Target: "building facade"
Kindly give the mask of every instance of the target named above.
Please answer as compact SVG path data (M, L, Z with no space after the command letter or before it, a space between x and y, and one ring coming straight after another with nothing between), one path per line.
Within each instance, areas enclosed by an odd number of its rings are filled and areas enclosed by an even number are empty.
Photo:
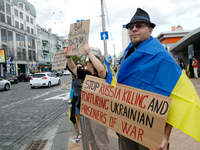
M59 50L61 50L66 47L67 47L67 43L68 41L63 38L65 37L61 37L56 34L53 34L51 29L50 28L47 30L43 28L41 28L38 24L37 27L37 46L38 52L37 57L38 55L38 61L37 70L40 71L44 72L45 71L51 71L52 62L53 62L54 53Z
M0 0L0 36L1 34L0 43L0 49L4 49L5 50L5 54L6 62L0 64L0 74L7 73L18 75L21 73L28 73L29 69L28 68L32 67L34 68L37 63L37 55L36 57L37 51L36 40L37 38L36 33L37 35L36 24L36 12L35 8L32 4L25 0Z
M184 58L185 61L187 61L187 54L184 53L186 52L180 52L177 56L177 53L172 53L170 49L172 47L179 41L184 37L192 31L190 30L183 30L183 29L179 24L177 27L173 26L171 27L171 31L161 32L157 37L157 38L168 51L174 58L177 62L180 57Z

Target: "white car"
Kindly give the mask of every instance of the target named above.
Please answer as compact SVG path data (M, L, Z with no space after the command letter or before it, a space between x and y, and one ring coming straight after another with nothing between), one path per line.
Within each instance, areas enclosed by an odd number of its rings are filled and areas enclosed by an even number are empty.
M32 89L36 87L46 86L50 88L53 85L60 85L61 83L61 81L59 77L52 73L46 72L48 73L35 73L30 80L30 86Z
M1 78L0 79L0 90L5 90L6 91L10 89L11 87L11 83L8 81Z
M63 75L65 76L66 75L70 75L72 73L68 70L64 70Z

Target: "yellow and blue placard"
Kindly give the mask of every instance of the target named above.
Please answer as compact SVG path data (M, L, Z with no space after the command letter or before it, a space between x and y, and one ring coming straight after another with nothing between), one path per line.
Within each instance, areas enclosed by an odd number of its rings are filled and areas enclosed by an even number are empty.
M107 73L106 82L110 84L114 87L116 87L117 81L117 79L114 71L110 65L106 60L105 58L103 59L105 64L106 64Z

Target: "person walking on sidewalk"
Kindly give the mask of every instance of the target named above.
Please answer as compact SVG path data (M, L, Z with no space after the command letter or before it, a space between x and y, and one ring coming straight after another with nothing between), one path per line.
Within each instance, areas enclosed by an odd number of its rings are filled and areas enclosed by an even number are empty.
M194 76L197 80L198 78L198 62L196 58L194 57L193 56L193 61L192 65L194 69Z
M87 70L84 70L77 67L74 63L71 57L67 54L68 52L66 48L64 51L64 53L67 59L68 66L71 71L75 74L78 79L80 79L84 80L86 76L86 75L90 75L98 77L105 79L107 74L105 69L99 56L93 55L88 44L86 44L84 48L84 50L88 56L89 58L89 60L87 62ZM86 130L87 136L90 146L92 150L110 150L110 144L107 133L107 128L87 118L85 118L86 126Z
M159 69L165 70L165 68L160 68L161 64L171 62L177 66L175 67L179 67L175 61L157 39L151 36L153 29L156 25L150 21L150 18L147 12L140 8L138 8L136 12L130 21L125 27L129 30L129 34L131 42L128 46L124 52L120 66L118 71L117 78L118 83L124 84L130 86L149 91L154 92L158 83L160 87L160 80L156 81L158 77L157 72L159 72ZM123 136L119 134L119 150L150 150L146 147ZM166 125L164 133L163 140L159 147L160 150L167 150L169 137L171 132L172 126L166 122ZM168 62L165 61L165 57L169 58ZM164 76L160 77L164 79ZM166 69L171 69L170 67ZM166 85L166 80L165 83Z

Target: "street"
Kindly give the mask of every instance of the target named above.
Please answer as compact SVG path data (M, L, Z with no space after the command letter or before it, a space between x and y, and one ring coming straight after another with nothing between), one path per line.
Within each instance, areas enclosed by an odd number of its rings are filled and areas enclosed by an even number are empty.
M43 87L32 89L30 87L29 82L20 82L17 84L12 84L10 91L0 91L0 150L11 150L9 149L19 150L23 145L27 145L31 140L40 140L46 133L49 129L53 127L61 118L62 114L68 110L68 98L69 92L61 91L61 85L52 86L51 88ZM61 78L61 84L65 84L71 80L71 75L67 76L63 76L59 78Z

